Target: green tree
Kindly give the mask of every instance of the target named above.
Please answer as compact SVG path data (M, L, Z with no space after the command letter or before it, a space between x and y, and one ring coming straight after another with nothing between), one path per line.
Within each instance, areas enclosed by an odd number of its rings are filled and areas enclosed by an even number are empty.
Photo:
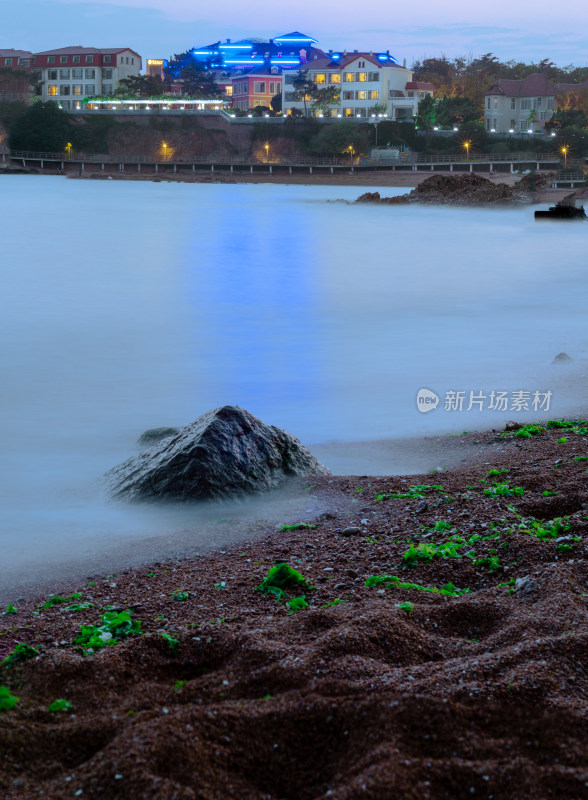
M441 100L437 101L436 108L436 113L438 124L448 126L461 123L475 122L480 118L481 114L480 108L468 97L453 96L453 97L444 96Z
M53 102L35 102L15 123L9 135L9 144L11 149L39 152L55 152L62 151L70 140L72 133L72 128L67 114L63 111Z
M329 111L332 106L338 103L340 96L340 91L338 87L334 85L333 86L319 87L315 85L311 93L312 103L311 108L313 112L319 112L323 113Z
M132 98L161 96L168 88L160 76L138 75L133 75L119 81L119 85L114 92L115 96Z
M276 115L282 112L282 93L280 92L273 96L270 103L272 110Z
M318 155L339 155L349 152L351 147L355 155L366 151L368 133L366 129L352 123L342 122L321 126L320 132L311 139L308 146L309 151Z
M434 126L437 121L436 106L436 101L431 95L427 95L419 101L418 105L417 120L417 124L420 129L429 130Z
M298 102L302 101L304 104L304 117L308 116L308 110L307 103L311 101L316 85L310 78L307 70L299 70L293 82L294 94L294 99Z

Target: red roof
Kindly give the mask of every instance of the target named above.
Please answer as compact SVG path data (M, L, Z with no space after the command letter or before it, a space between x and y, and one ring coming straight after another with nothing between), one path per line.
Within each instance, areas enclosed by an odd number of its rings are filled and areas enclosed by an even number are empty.
M405 88L408 90L413 90L434 91L436 87L430 82L425 82L411 81L407 82Z
M488 89L485 95L495 95L500 94L509 97L555 96L555 87L547 78L543 73L533 73L522 80L500 79Z
M32 52L20 50L10 49L0 49L0 58L10 57L15 58L32 58L33 54Z
M140 57L137 52L128 47L118 48L100 48L77 46L71 46L47 51L43 51L35 54L40 56L61 55L117 54L126 51L131 52Z

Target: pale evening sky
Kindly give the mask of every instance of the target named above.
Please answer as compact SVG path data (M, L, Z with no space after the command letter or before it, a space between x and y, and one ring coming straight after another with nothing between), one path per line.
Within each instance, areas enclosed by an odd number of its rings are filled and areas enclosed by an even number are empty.
M130 46L144 58L168 57L172 54L227 38L235 40L245 37L268 38L296 30L315 37L323 49L389 50L401 62L405 57L409 66L413 60L427 56L477 56L491 51L503 60L537 61L548 57L561 66L572 63L578 66L588 65L588 46L586 34L588 7L584 0L569 0L563 7L535 0L497 0L482 4L459 2L441 3L436 0L421 0L417 3L393 4L388 0L373 0L368 4L310 0L282 3L271 0L254 0L250 4L237 0L224 0L220 5L189 0L22 0L3 10L0 30L0 48L13 48L37 51L78 44L100 47Z

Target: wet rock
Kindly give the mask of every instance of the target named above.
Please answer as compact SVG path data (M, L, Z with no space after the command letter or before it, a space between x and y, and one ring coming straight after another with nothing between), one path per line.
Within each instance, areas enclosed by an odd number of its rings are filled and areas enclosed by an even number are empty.
M149 447L162 440L174 436L179 433L180 429L173 427L160 427L147 430L140 436L137 443L142 447Z
M170 439L164 439L109 471L105 477L108 491L113 498L128 500L141 499L183 501L240 497L264 492L278 487L289 477L315 475L327 475L331 473L296 438L274 426L268 426L245 410L235 406L226 406L205 413Z
M556 355L551 363L554 364L560 364L569 363L573 361L573 360L568 354L564 352L560 352L560 353Z
M493 182L475 173L457 174L442 174L438 173L427 178L408 194L392 197L381 197L378 192L366 192L357 199L357 203L392 204L417 203L422 204L443 204L462 205L502 203L519 203L528 201L528 197L521 192L522 187L516 189L506 184Z
M426 512L428 509L428 502L425 500L421 500L423 501L420 501L417 507L415 512L416 514L420 514Z
M351 536L361 534L362 531L360 527L354 526L348 526L341 531L341 535L346 536Z

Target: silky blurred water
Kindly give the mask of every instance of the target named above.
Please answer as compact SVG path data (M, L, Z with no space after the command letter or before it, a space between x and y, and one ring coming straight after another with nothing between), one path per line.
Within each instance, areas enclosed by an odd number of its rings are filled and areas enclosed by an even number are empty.
M0 176L1 366L0 542L8 560L46 557L58 561L72 549L175 529L191 519L185 510L121 508L103 502L96 481L104 471L135 452L135 440L148 427L186 424L208 409L234 403L300 437L337 472L339 463L359 473L403 470L403 463L372 464L363 447L354 460L353 441L488 427L514 416L509 413L443 411L443 395L450 390L493 390L553 391L550 416L562 416L584 403L587 342L586 224L535 224L531 209L476 209L355 206L334 200L353 200L363 190L350 187L196 184L77 180L43 176ZM441 405L428 415L417 412L415 396L422 386L440 395ZM562 350L577 359L572 367L554 368L549 362ZM349 442L337 461L337 448L320 448L329 441Z

